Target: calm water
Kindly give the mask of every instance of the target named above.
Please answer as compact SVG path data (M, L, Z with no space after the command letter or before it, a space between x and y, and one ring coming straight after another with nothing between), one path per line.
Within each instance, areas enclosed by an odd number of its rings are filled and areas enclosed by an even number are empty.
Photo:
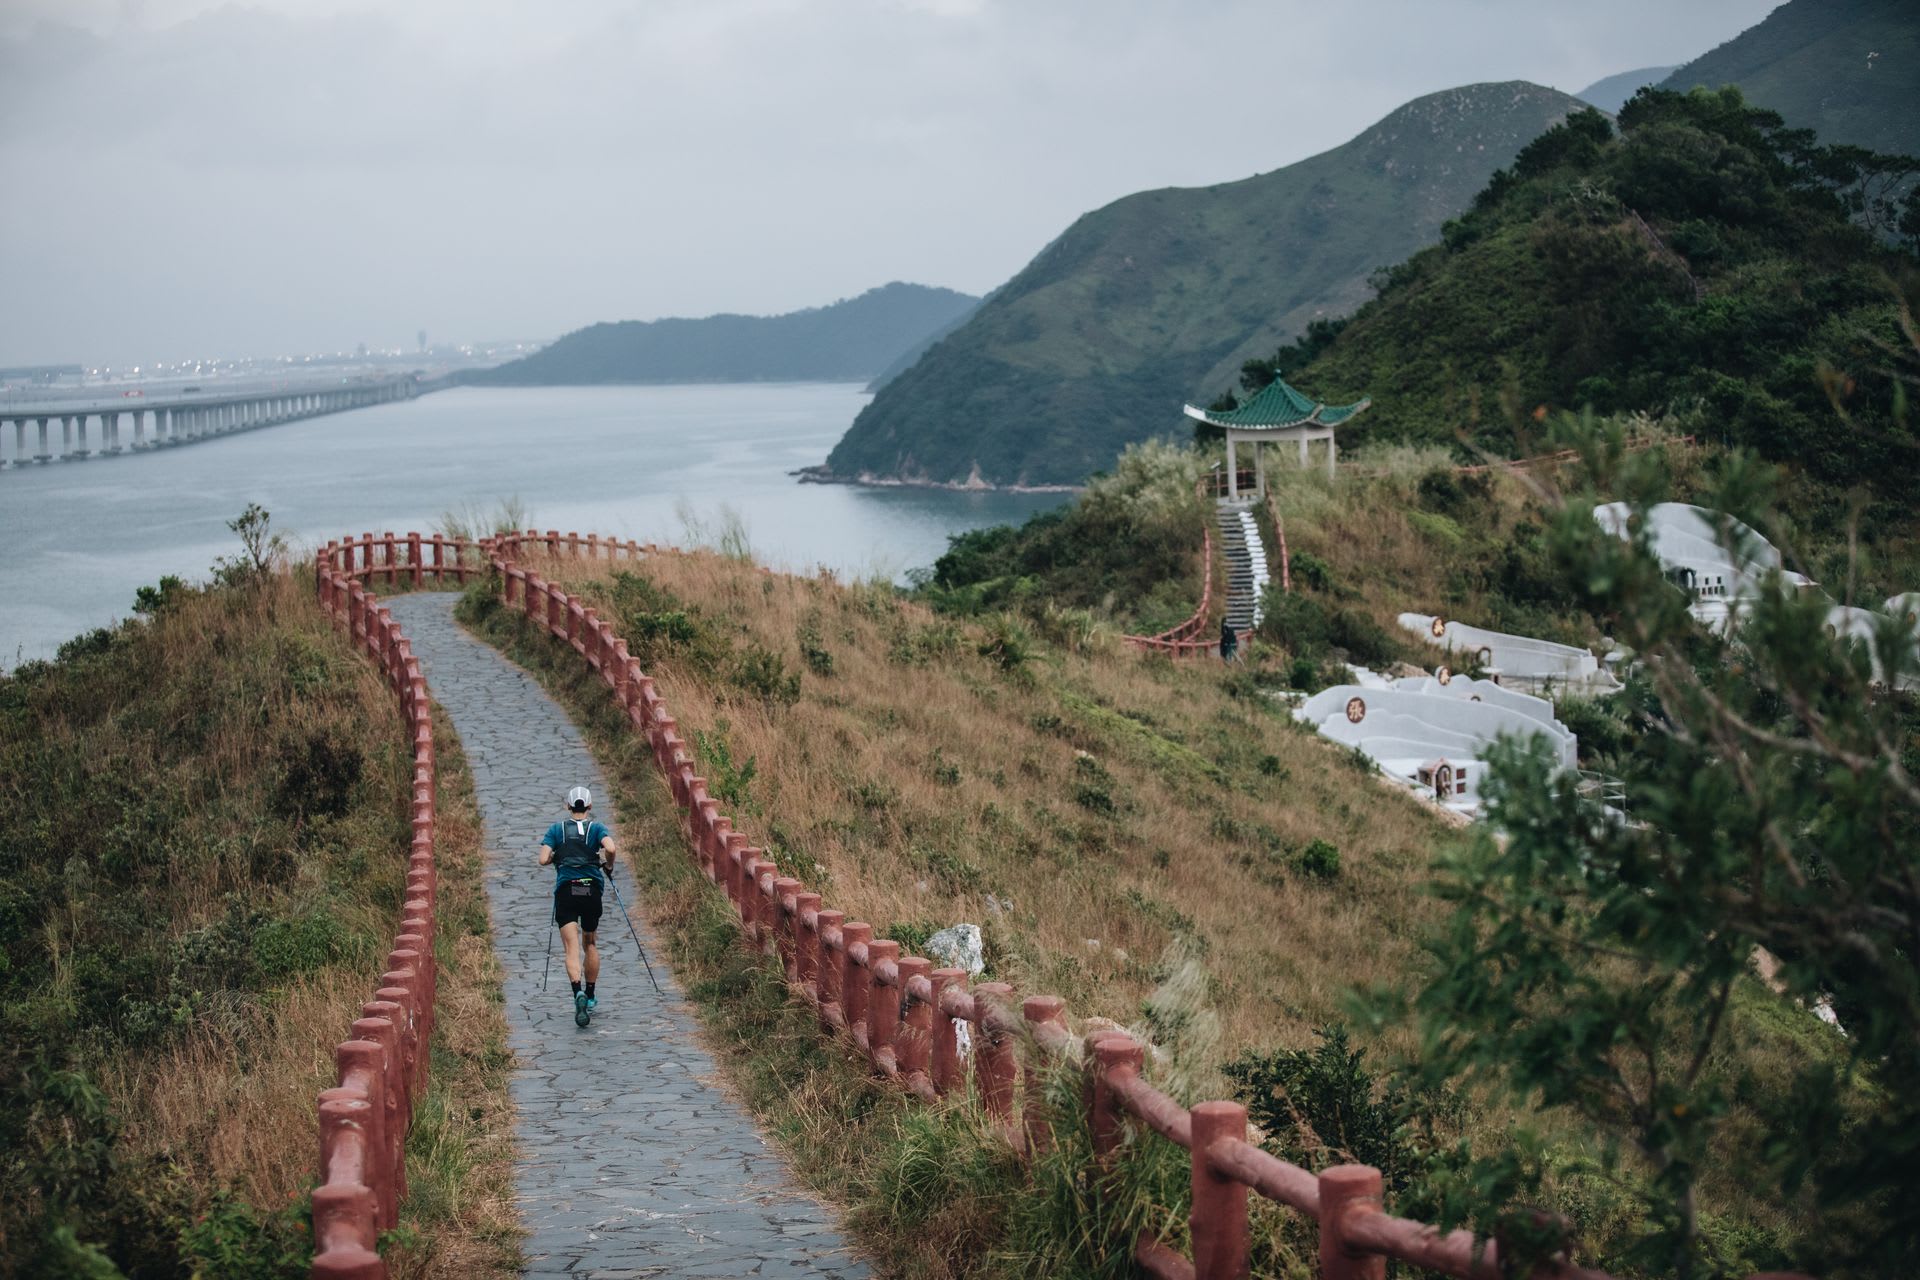
M169 573L197 579L239 544L224 525L252 501L271 511L274 528L304 547L350 532L433 528L444 512L520 498L533 527L590 530L654 541L689 542L685 513L711 528L725 508L741 516L757 559L779 567L895 577L938 557L950 532L1022 519L1063 500L1059 495L976 494L800 485L787 472L822 460L868 397L854 384L627 388L460 389L149 454L0 471L0 666L51 654L63 640L129 612L135 589Z

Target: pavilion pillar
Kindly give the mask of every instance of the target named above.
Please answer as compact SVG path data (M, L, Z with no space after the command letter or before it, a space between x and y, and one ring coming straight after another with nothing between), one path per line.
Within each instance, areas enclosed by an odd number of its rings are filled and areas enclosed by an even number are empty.
M1298 460L1301 468L1305 469L1309 462L1310 448L1307 432L1302 430L1298 438Z
M1254 445L1255 468L1256 474L1256 497L1263 497L1267 491L1267 487L1264 470L1264 442L1256 441Z
M1235 437L1232 429L1228 428L1226 438L1227 495L1230 502L1237 500L1237 469L1235 443Z
M1326 437L1327 451L1327 472L1329 479L1334 478L1336 467L1336 458L1337 452L1334 432L1330 429Z

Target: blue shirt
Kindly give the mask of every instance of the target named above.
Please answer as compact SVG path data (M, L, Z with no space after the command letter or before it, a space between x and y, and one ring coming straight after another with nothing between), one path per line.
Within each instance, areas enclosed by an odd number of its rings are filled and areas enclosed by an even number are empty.
M542 838L541 843L558 855L566 841L570 829L577 834L580 819L569 818L561 822L554 822ZM597 860L593 865L582 867L559 867L556 862L556 886L560 881L588 878L604 883L605 876ZM587 829L586 840L589 850L598 853L601 842L611 836L610 830L597 821L585 820Z

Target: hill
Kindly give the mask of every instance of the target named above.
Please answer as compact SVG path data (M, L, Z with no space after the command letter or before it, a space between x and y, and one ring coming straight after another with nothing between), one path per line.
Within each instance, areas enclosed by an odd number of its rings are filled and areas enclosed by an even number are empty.
M880 374L903 356L918 349L977 304L977 298L948 289L895 282L829 305L771 317L725 314L696 319L676 318L596 324L569 334L535 354L468 378L477 385L503 386L772 381L865 381Z
M52 662L28 661L0 679L0 1127L0 1276L307 1276L313 1253L306 1208L315 1159L315 1095L335 1082L331 1050L361 1013L407 886L409 755L391 691L315 602L310 572L260 573L227 564L204 590L168 578L139 592L140 618L74 638ZM480 845L470 779L456 744L442 737L438 776L439 950L432 1078L414 1113L402 1231L381 1245L397 1275L498 1274L513 1260L505 1024L480 879Z
M1907 154L1920 154L1920 8L1909 0L1789 0L1760 23L1673 73L1661 86L1675 90L1736 84L1751 101L1780 113L1791 126L1815 129L1824 143L1842 143Z
M1388 273L1379 296L1358 311L1323 352L1286 377L1333 404L1370 394L1375 406L1345 434L1350 445L1384 438L1449 443L1464 433L1492 452L1525 451L1536 406L1686 413L1698 434L1740 445L1834 486L1871 485L1886 493L1915 476L1917 455L1884 353L1901 349L1900 281L1911 297L1916 267L1911 253L1883 247L1847 210L1866 175L1843 151L1811 150L1772 113L1750 106L1732 89L1684 95L1649 89L1621 110L1619 136L1599 112L1588 110L1530 144L1433 246ZM1920 211L1906 211L1908 246L1920 239Z
M1318 318L1346 313L1368 296L1368 274L1426 244L1529 139L1582 104L1563 93L1522 82L1473 85L1416 99L1342 146L1279 170L1206 188L1138 192L1080 218L926 357L882 388L828 458L825 470L836 478L1006 485L1075 482L1108 465L1124 445L1178 428L1180 404Z
M1574 96L1587 103L1611 114L1615 113L1642 87L1657 84L1679 68L1672 66L1643 68L1606 77L1577 92Z

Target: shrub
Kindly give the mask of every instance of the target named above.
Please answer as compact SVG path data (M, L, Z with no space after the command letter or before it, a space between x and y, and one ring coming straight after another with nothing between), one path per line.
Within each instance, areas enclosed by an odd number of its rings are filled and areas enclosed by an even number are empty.
M1316 838L1303 848L1293 861L1296 868L1304 874L1323 879L1331 879L1337 877L1340 871L1340 855L1337 847L1325 840Z
M733 685L758 701L770 712L781 706L789 706L798 701L800 694L800 678L797 672L788 672L781 656L758 645L750 645L745 653L736 660L731 675Z
M988 623L977 646L979 655L988 659L1003 672L1014 673L1021 671L1032 656L1033 641L1026 628L1010 615L1003 614Z
M833 654L825 648L817 625L810 621L800 627L797 637L802 658L808 668L815 676L828 677L834 675L835 667Z
M1323 592L1331 589L1333 577L1331 568L1326 561L1311 552L1301 551L1291 555L1289 559L1289 571L1292 579L1301 585Z

